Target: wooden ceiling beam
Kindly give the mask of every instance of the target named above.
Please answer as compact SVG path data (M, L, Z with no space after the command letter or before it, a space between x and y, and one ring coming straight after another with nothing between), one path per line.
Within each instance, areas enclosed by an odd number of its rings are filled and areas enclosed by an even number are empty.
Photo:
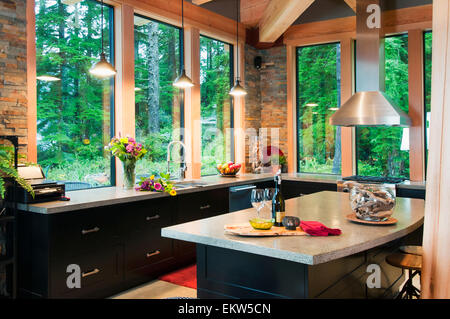
M270 1L271 0L240 0L240 22L251 28L257 27L260 20L264 13L264 12Z
M352 8L353 11L356 12L356 0L344 0L349 7Z
M192 3L196 5L201 5L212 1L214 0L192 0Z
M277 40L292 24L315 0L271 0L265 10L262 18L259 24L259 40L262 42L273 42Z

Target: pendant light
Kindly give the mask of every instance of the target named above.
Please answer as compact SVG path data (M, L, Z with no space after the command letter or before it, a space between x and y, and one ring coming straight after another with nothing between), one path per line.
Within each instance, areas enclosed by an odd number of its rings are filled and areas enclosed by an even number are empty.
M108 78L113 76L117 73L116 72L115 68L107 61L106 56L104 52L103 37L103 22L104 18L103 9L104 5L102 0L101 3L101 47L102 51L100 57L100 61L95 64L89 71L93 76L100 78Z
M236 97L243 96L247 94L246 90L242 87L240 83L239 70L239 31L240 9L240 0L236 0L236 7L237 11L236 24L237 28L236 35L236 66L236 71L237 73L235 85L233 87L230 91L229 94Z
M180 68L181 70L181 74L177 77L173 83L173 86L184 89L184 88L188 88L194 86L193 82L192 81L186 74L184 64L184 12L184 0L181 0L182 16L182 45L181 49L182 59L182 64Z

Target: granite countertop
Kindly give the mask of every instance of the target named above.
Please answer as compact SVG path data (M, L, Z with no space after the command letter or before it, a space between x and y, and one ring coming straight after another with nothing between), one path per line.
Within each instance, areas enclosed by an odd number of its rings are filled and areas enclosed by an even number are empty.
M224 225L246 223L250 218L255 217L255 211L250 209L169 227L162 228L162 236L170 238L235 250L311 265L319 264L364 251L402 237L417 229L423 224L424 212L424 200L418 199L398 198L393 216L399 221L395 225L383 226L364 225L351 222L345 219L345 215L351 213L350 201L347 193L332 192L326 191L291 199L286 201L286 215L298 216L301 220L312 220L319 221L331 228L340 228L343 233L339 236L320 237L306 236L264 237L243 237L231 235L224 233Z

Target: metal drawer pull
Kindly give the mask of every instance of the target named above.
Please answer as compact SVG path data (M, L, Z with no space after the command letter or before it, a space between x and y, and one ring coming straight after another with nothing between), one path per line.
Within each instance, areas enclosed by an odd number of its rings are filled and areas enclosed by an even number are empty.
M80 231L82 232L82 236L83 235L91 233L97 232L101 229L99 227L95 227L93 228L88 230L84 230Z
M204 206L200 206L200 208L201 210L210 208L211 206L208 204Z
M101 271L99 269L95 268L95 269L89 272L85 273L83 271L82 276L83 278L93 275L97 274Z
M159 219L160 217L160 215L156 215L151 217L147 216L146 219L147 221Z
M147 253L146 256L147 258L157 255L161 253L159 250L157 250L151 253Z

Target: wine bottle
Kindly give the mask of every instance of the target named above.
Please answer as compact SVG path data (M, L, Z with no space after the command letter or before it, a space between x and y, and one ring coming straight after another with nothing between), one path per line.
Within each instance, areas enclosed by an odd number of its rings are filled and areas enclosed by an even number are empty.
M274 196L272 200L272 217L274 224L274 226L281 227L283 226L282 221L285 216L285 202L282 194L281 187L281 170L279 170L276 175L274 179L275 181L275 191Z

